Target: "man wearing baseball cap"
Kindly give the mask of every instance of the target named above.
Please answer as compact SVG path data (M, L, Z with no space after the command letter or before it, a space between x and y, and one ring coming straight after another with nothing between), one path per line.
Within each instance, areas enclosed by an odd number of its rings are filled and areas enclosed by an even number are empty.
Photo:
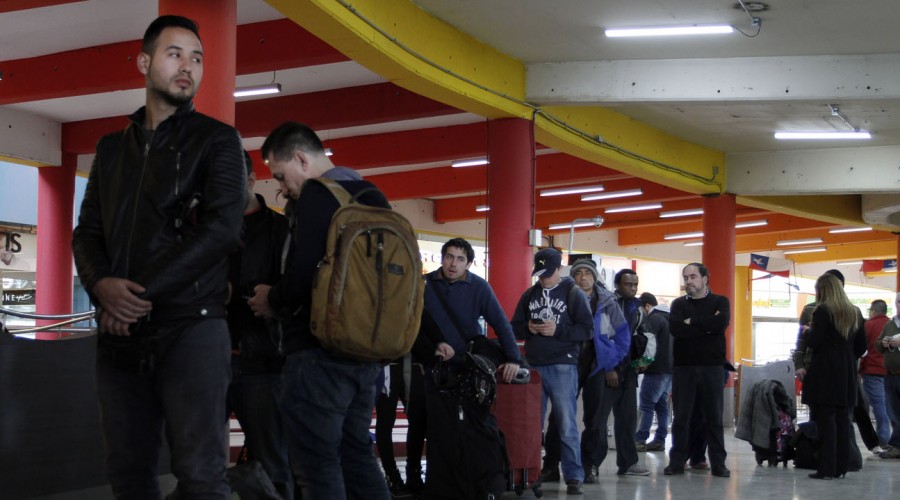
M569 494L582 494L584 475L580 458L580 442L576 417L578 382L577 364L581 343L592 338L593 322L586 296L570 277L560 277L562 253L554 248L545 248L535 254L532 276L538 278L538 282L524 292L517 305L511 323L517 338L525 340L525 358L531 366L540 372L543 392L542 411L542 423L548 398L551 403L551 417L559 430L562 444L561 455L563 473Z

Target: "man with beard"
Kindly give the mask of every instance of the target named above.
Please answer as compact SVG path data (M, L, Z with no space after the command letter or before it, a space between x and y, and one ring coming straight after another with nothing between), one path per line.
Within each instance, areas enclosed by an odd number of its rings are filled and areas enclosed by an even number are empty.
M724 381L722 368L726 360L726 345L725 332L730 320L730 305L727 297L714 294L708 289L709 275L707 267L700 263L691 263L683 268L682 274L686 295L675 299L670 306L669 326L673 339L673 360L674 364L672 389L674 412L674 418L672 426L673 445L670 451L669 464L664 470L665 475L682 475L690 453L690 422L698 394L702 394L700 410L706 418L706 431L712 475L719 477L730 477L730 471L725 467L726 452L724 445L723 408Z
M230 341L225 319L227 257L239 241L246 192L241 142L235 128L194 111L192 100L203 77L203 51L195 22L179 16L161 16L147 27L136 63L146 82L146 105L133 114L127 128L100 139L73 239L73 252L79 275L97 310L99 327L96 378L106 444L108 476L116 498L161 498L157 467L163 422L171 455L171 470L179 482L174 496L189 498L228 498L230 490L225 478L228 442L222 424L230 372Z

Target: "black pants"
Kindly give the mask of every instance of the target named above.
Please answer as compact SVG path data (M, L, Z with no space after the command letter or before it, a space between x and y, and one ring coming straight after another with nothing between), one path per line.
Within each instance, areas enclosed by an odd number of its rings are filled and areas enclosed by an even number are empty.
M691 453L691 419L695 411L695 404L698 394L703 394L699 406L706 420L705 432L709 453L710 465L714 468L724 467L727 453L724 447L723 408L724 379L722 365L711 365L709 366L676 366L673 371L673 386L672 390L674 417L672 426L673 444L669 454L670 465L683 468Z
M828 476L836 476L846 473L848 469L849 455L850 425L848 408L824 405L810 405L811 419L816 422L819 441L819 455L817 473Z
M390 364L390 389L388 394L379 391L375 404L376 416L376 446L385 472L389 473L397 468L393 448L392 433L396 418L396 410L398 400L403 402L408 421L407 438L407 469L412 470L420 470L426 430L425 412L426 406L422 365L413 363L410 384L410 395L406 394L402 363Z
M606 385L606 372L601 371L586 381L583 388L584 418L585 427L581 440L582 463L585 469L591 466L601 466L608 452L607 422L611 411L614 417L614 434L616 446L616 465L621 473L639 461L633 437L636 429L637 409L637 373L629 365L619 376L619 387L611 388Z

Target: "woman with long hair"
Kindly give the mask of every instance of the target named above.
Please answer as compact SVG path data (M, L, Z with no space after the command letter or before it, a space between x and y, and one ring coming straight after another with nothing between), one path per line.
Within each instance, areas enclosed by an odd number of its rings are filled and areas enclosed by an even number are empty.
M810 406L811 419L816 422L820 444L817 472L808 475L815 479L830 479L843 477L848 469L850 430L849 409L855 405L858 390L857 383L857 360L866 350L866 339L863 319L859 309L851 304L837 278L829 274L818 277L815 286L817 303L808 334L808 346L813 350L812 359L804 378L803 403Z

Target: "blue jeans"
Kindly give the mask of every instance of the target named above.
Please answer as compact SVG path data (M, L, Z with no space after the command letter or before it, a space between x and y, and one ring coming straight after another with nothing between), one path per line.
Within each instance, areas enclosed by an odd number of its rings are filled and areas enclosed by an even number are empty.
M892 446L896 448L900 448L900 374L895 375L887 374L884 380L888 411L892 425L892 433L888 442Z
M303 498L341 500L349 498L391 500L386 483L375 457L369 432L376 394L375 381L381 369L381 364L334 358L320 349L308 349L287 356L283 373L283 388L281 405L291 460Z
M886 406L885 395L885 376L881 376L862 374L863 387L873 411L876 421L876 432L878 439L880 445L886 443L890 440L891 430L891 425Z
M645 373L640 386L639 405L641 416L638 429L634 436L634 442L644 443L649 437L654 415L656 414L658 426L655 432L654 441L665 441L668 433L669 413L669 394L671 390L672 375L668 373Z
M577 411L577 392L578 378L576 365L560 364L532 367L540 373L542 381L542 400L541 423L543 424L547 406L548 398L551 404L550 418L554 420L559 431L561 442L561 459L563 475L566 480L573 480L584 481L584 475L580 455L580 442L576 415Z
M99 339L96 371L103 430L106 443L108 478L117 499L160 499L162 495L158 481L158 462L164 421L167 440L171 454L171 469L178 481L176 496L186 499L230 499L230 489L226 481L227 452L228 442L224 422L226 393L230 377L230 339L224 318L156 327L153 343L133 336L114 338L103 334ZM143 345L143 359L152 361L141 366L128 362L137 356L132 348Z
M241 373L240 358L235 355L232 366L233 376L228 395L228 403L235 413L245 437L245 445L251 459L259 462L282 497L289 500L294 498L294 480L288 457L287 445L285 441L279 405L281 390L281 374L269 373L247 374Z

